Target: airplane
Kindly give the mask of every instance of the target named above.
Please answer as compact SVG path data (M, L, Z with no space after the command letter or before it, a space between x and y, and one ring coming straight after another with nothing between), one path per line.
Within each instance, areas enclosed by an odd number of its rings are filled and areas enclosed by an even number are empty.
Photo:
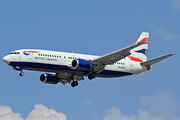
M73 53L61 52L45 50L35 49L23 49L12 51L10 54L3 57L3 61L7 64L13 67L14 70L20 71L19 75L23 77L24 73L23 70L29 70L45 72L45 73L40 75L40 81L44 83L51 84L56 84L60 82L64 85L67 83L71 84L72 88L78 85L78 81L84 80L84 77L88 77L90 81L96 77L109 78L122 77L132 75L137 75L143 72L150 70L151 66L152 65L169 57L176 54L173 53L163 56L147 61L147 54L149 38L149 32L142 32L135 44L130 46L102 56L89 55Z

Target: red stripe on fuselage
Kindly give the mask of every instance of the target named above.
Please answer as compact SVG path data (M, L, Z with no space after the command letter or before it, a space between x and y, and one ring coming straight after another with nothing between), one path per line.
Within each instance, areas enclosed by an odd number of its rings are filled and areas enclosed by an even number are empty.
M145 38L140 41L135 43L137 44L143 42L147 42L144 44L148 44L149 38Z
M22 53L41 53L38 51L25 51Z
M134 56L128 56L129 59L133 61L139 62L143 62L141 59L133 57Z

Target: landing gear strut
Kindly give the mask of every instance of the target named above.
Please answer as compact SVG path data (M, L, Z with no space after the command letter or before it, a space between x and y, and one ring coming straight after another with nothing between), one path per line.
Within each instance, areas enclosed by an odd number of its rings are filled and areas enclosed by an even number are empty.
M24 73L22 71L18 74L21 76L24 76Z
M78 85L78 82L77 81L73 81L71 84L72 87L74 87Z

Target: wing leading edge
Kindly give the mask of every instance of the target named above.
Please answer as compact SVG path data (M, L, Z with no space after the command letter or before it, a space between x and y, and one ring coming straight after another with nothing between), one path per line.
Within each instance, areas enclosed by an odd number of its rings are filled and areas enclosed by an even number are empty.
M138 43L136 44L123 49L113 52L97 58L92 60L91 61L92 64L101 65L106 65L110 64L110 65L128 56L131 54L129 51L145 43L146 42L140 42L142 43Z

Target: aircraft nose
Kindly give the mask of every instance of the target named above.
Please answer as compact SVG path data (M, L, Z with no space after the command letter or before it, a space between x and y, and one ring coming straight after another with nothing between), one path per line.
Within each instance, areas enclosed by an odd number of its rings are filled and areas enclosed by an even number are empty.
M10 56L8 55L4 57L3 56L3 61L7 64L11 63L10 62Z

